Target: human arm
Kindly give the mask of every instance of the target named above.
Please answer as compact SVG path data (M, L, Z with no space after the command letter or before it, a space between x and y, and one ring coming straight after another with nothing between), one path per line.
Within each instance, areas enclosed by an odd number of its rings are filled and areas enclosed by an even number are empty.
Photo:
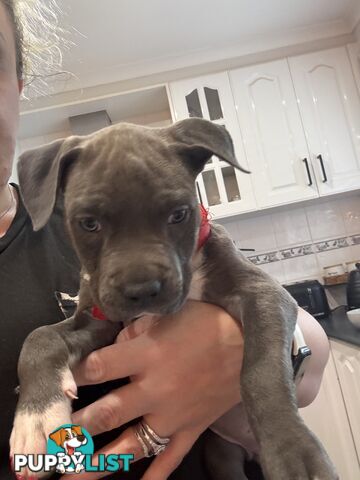
M312 403L316 397L320 388L323 375L329 356L329 341L323 329L313 316L299 307L298 324L301 329L307 345L310 349L312 353L307 364L304 376L302 380L297 387L297 397L299 409L305 407Z
M123 387L74 415L74 420L88 428L91 434L96 434L123 424L132 419L142 416L161 436L171 436L171 446L164 453L157 457L143 478L147 480L165 479L176 467L201 433L216 419L240 400L239 380L243 349L242 331L224 311L216 307L198 302L189 302L183 311L178 314L164 318L154 327L150 318L134 324L120 334L121 342L91 354L77 371L76 378L79 384L96 383L125 376L135 368L136 372L131 377L133 388ZM313 317L300 308L298 319L306 340L313 352L304 377L298 388L299 405L304 406L314 398L320 385L323 369L327 361L326 338ZM136 459L142 458L142 451L130 427L117 439L100 451L108 453L116 451L135 453ZM131 353L131 363L137 362L130 367L125 360ZM90 474L83 479L100 478L98 474Z

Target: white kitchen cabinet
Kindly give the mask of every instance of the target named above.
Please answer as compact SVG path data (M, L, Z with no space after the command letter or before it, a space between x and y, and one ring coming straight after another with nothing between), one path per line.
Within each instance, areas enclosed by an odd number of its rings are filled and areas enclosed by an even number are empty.
M360 91L360 42L358 43L352 43L347 45L347 48L350 59L351 64L355 78L358 87L359 93Z
M347 52L345 47L332 49L289 58L289 63L299 107L317 181L320 195L325 195L360 188L360 98Z
M170 91L175 119L179 120L190 117L201 117L212 121L217 124L225 126L233 138L234 145L237 159L244 168L248 168L236 115L233 98L227 73L217 74L170 83ZM251 176L237 170L215 157L212 158L205 167L204 171L198 178L199 196L204 205L209 208L213 217L218 218L257 209L252 186Z
M306 408L300 409L300 413L305 422L308 426L317 436L323 444L336 467L341 480L354 480L360 478L360 467L352 433L353 423L350 428L348 414L344 402L343 393L338 380L334 359L331 354L325 371L322 384L318 395L314 402ZM359 405L359 397L357 397L357 405Z
M353 70L346 46L243 68L224 73L171 83L170 88L175 120L193 116L203 117L226 126L233 138L239 162L252 171L251 179L215 158L207 164L204 172L199 178L199 189L202 200L216 218L253 210L301 201L331 194L360 188L360 98ZM350 45L349 53L354 56Z
M360 462L360 348L352 346L346 343L332 340L331 345L332 353L335 361L335 365L340 383L353 437Z
M266 207L318 197L318 192L312 171L306 139L303 129L287 61L285 59L240 69L229 72L230 80L246 153L250 168L253 173L253 182L256 198L260 207Z

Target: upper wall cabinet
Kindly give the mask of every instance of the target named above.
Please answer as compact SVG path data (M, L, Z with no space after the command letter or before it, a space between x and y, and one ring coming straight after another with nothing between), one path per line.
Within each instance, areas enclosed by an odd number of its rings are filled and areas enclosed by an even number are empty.
M239 69L229 73L232 90L234 94L237 113L245 147L247 157L253 176L252 180L257 201L260 207L265 207L317 197L318 193L311 166L308 149L297 104L290 73L286 59Z
M359 91L360 93L360 42L356 43L352 43L347 45L347 48L349 55L352 67L356 82Z
M233 139L237 158L239 162L244 168L248 168L236 115L233 98L227 74L221 73L193 79L175 82L170 85L170 92L173 105L175 120L179 120L191 117L198 117L207 119L226 127ZM215 217L222 217L253 210L257 208L254 196L251 177L237 170L215 157L212 158L205 167L204 171L197 179L200 199Z
M333 49L304 55L288 59L305 132L308 142L312 163L321 195L344 191L360 187L360 99L346 48Z

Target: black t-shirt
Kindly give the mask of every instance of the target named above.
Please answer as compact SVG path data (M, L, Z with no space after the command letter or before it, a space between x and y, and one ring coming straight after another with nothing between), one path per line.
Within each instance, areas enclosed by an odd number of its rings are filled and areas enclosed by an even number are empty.
M44 228L37 232L33 231L29 216L20 200L19 208L13 222L5 236L0 239L0 480L14 479L9 469L9 440L17 398L15 392L17 384L17 361L23 343L27 335L37 327L61 321L65 318L56 295L59 292L76 295L79 282L79 263L70 243L64 228L62 202L59 201L50 220ZM170 477L174 480L188 479L207 480L201 461L201 438L175 473ZM75 410L94 401L121 383L117 381L98 386L80 388L79 399L75 405ZM150 460L146 459L133 465L129 474L115 474L108 478L126 478L130 480L140 479ZM120 430L116 430L95 438L97 448L119 436Z

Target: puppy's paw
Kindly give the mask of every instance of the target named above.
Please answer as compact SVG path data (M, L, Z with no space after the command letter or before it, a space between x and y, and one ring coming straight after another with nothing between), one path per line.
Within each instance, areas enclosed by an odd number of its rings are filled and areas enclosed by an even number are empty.
M41 459L38 459L37 455L47 453L47 443L50 433L62 425L72 423L71 418L71 408L70 401L66 399L65 400L54 403L42 412L30 412L22 410L16 412L13 428L10 439L10 454L12 461L12 467L19 478L28 479L36 477L37 478L43 477L49 474L42 471L38 472L32 472L26 467L18 468L15 455L34 455L34 461L36 466Z
M279 442L275 437L263 449L261 455L261 463L265 476L266 480L340 480L332 463L324 449L315 436L305 427Z
M82 472L85 468L83 464L77 464L75 470L76 473L78 473Z
M62 464L58 465L56 468L56 472L60 474L65 474L66 472L65 466Z

